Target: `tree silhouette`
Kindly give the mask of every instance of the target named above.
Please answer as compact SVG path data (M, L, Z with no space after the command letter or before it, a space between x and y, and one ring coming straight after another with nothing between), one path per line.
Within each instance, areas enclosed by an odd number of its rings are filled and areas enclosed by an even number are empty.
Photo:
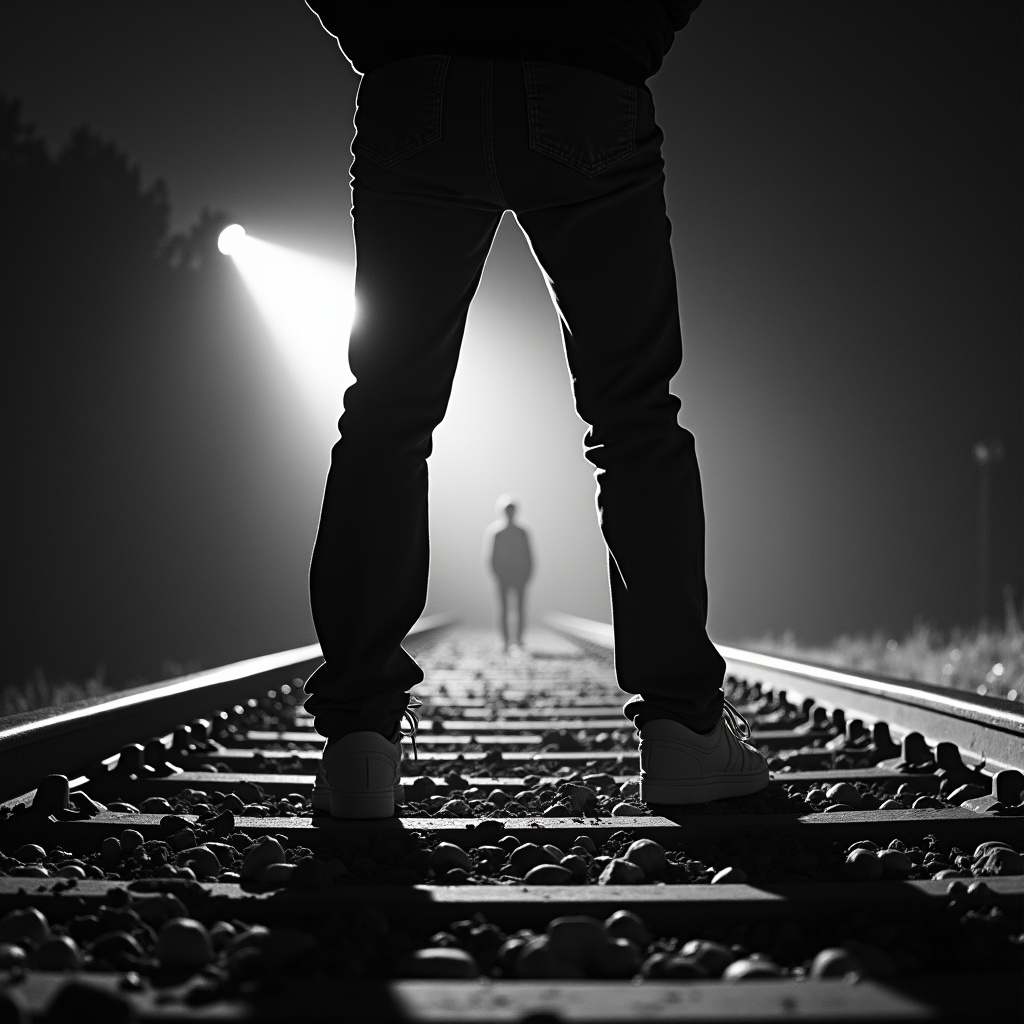
M140 169L120 147L82 126L53 156L14 98L0 96L0 321L3 325L0 482L1 574L10 607L3 626L0 683L22 684L38 665L51 675L87 679L102 662L112 685L157 675L162 659L220 661L251 654L266 628L255 620L262 611L238 597L267 589L268 566L294 563L299 574L309 551L283 553L287 545L266 543L275 506L267 500L269 460L245 455L273 449L275 382L256 336L261 327L228 260L215 256L217 234L230 218L205 209L195 224L171 235L168 190L161 180L145 186ZM306 605L281 644L308 642Z

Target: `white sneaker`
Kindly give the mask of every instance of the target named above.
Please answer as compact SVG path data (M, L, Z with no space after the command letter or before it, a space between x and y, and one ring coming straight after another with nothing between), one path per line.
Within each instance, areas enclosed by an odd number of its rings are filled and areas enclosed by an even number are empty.
M649 804L688 805L755 793L767 787L770 772L765 757L748 742L750 729L742 715L726 700L722 718L710 734L700 734L673 720L657 719L648 722L640 728L640 797Z
M384 818L393 816L395 805L404 801L404 789L401 783L402 748L400 731L396 729L393 741L372 730L349 733L325 749L316 773L312 796L313 808L340 818Z

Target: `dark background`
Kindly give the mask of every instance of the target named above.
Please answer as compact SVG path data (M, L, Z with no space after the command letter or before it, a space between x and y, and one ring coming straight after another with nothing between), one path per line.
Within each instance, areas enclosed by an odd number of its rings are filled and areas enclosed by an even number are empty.
M662 127L687 359L675 385L698 446L704 476L712 636L731 642L789 628L808 643L875 628L899 636L919 617L942 628L974 623L978 474L971 452L975 442L999 436L1006 456L993 470L990 611L998 612L1003 583L1024 592L1024 353L1021 326L1021 8L1017 2L705 0L650 83ZM3 683L20 683L37 665L50 677L91 675L100 664L115 685L313 641L304 583L333 427L311 418L232 264L210 248L222 211L261 238L352 267L348 167L357 76L299 0L179 0L175 4L7 0L0 6L0 92L23 105L3 107L0 213L3 356ZM454 397L432 459L433 565L429 608L487 622L493 612L478 546L499 492L516 491L539 558L532 605L608 619L605 567L588 471L547 290L514 220L505 217L471 315Z

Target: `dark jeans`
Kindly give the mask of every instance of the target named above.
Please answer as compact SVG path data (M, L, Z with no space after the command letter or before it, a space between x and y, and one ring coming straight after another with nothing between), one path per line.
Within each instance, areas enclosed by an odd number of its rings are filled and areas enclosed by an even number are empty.
M329 737L359 728L389 732L423 673L400 643L425 606L428 569L427 463L434 429L445 414L470 304L502 213L512 209L546 277L559 314L577 412L588 425L584 454L596 468L598 517L608 547L617 679L624 692L637 695L624 710L638 724L652 717L673 717L704 730L720 718L724 662L707 636L703 506L693 436L676 422L680 403L668 390L682 357L675 273L664 196L662 138L649 92L595 72L543 62L430 55L390 63L366 75L359 84L352 169L356 313L348 349L353 376L333 453L310 570L311 609L325 661L305 685L317 731Z

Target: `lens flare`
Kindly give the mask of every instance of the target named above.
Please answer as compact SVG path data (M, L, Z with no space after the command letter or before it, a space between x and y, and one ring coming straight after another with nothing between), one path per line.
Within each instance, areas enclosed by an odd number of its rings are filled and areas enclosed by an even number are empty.
M245 229L240 224L233 224L224 228L220 233L218 237L218 249L225 255L231 256L236 253L244 242L246 237Z

